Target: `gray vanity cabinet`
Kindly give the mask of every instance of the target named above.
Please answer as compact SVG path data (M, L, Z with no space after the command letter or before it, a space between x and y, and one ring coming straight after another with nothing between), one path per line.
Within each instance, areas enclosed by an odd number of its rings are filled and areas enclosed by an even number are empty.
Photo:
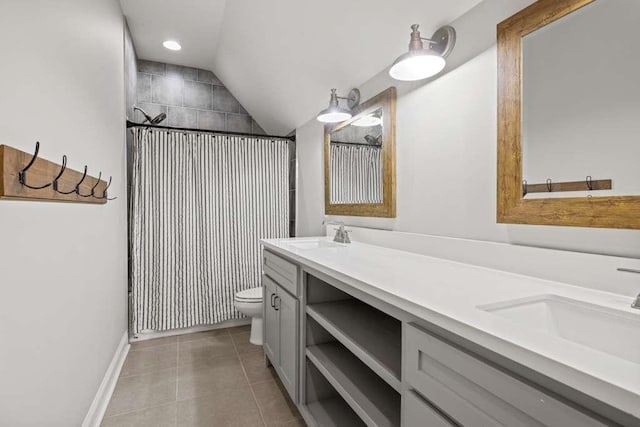
M264 299L265 307L263 320L264 334L263 345L265 353L270 360L275 363L279 356L279 349L280 345L279 340L280 333L279 324L279 313L275 309L275 300L277 296L277 284L265 276L262 281L264 288L265 295Z
M586 404L578 390L570 390L549 380L543 385L538 382L536 373L510 361L505 355L493 353L399 307L352 285L311 265L294 263L265 249L263 284L265 288L264 339L265 353L309 426L320 427L535 427L583 427L638 426L637 419L612 411L606 413ZM623 421L617 424L609 419L611 414Z
M263 345L266 356L272 364L293 401L297 402L299 338L299 303L297 295L297 266L275 255L265 251L264 263L263 267L264 273L262 281L264 288L263 337ZM293 295L290 291L294 291Z
M297 325L298 323L299 302L285 291L279 291L277 298L277 305L279 316L280 346L279 371L280 377L282 382L294 401L296 401L296 391L298 380L298 365L297 363L299 350Z

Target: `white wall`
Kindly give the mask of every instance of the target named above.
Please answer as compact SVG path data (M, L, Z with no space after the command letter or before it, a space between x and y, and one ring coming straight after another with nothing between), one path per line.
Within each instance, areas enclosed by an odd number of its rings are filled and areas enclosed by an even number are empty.
M344 220L347 224L429 234L632 257L640 258L640 231L512 225L496 224L497 61L495 42L495 25L528 4L531 0L486 0L453 23L458 31L457 46L449 59L448 72L431 82L409 84L390 80L386 70L359 87L365 100L394 84L398 89L397 120L397 218L391 219L349 217L335 217L330 219ZM297 131L298 166L298 235L303 236L323 234L321 223L324 218L322 127L313 117Z
M91 174L114 175L110 195L119 197L105 205L64 204L0 201L0 426L79 426L84 418L117 346L127 327L127 272L124 128L123 19L117 0L3 0L0 9L0 38L3 42L0 72L0 143L31 152L37 139L41 142L41 157L58 161L64 153L69 156L69 167L79 170L87 163Z

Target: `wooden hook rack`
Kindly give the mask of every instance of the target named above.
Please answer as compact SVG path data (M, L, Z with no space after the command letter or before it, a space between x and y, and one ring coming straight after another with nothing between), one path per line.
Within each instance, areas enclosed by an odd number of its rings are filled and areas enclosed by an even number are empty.
M59 164L37 157L39 144L36 144L36 154L24 152L6 145L0 145L0 199L14 200L62 202L97 204L104 204L108 201L107 190L110 183L74 170L66 168L66 155L63 159L63 163ZM20 172L36 157L21 181ZM22 183L26 181L31 186L44 188L30 188Z
M572 191L584 191L607 190L612 190L612 179L596 180L592 180L590 176L587 176L584 181L560 182L553 182L549 178L546 183L540 184L528 184L526 180L523 180L523 195L531 193L565 192Z

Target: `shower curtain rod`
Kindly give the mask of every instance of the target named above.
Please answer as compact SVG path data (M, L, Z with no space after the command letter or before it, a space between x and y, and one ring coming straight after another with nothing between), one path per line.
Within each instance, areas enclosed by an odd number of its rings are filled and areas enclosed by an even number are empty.
M375 145L366 143L353 143L345 142L331 141L331 144L336 145L356 146L363 147L378 148L382 148L382 146Z
M147 124L137 123L127 120L126 125L127 128L143 128L160 129L182 131L208 133L232 136L250 137L271 138L286 139L295 142L296 140L295 135L291 136L282 136L258 134L226 131L208 130L192 128L173 127L169 126Z

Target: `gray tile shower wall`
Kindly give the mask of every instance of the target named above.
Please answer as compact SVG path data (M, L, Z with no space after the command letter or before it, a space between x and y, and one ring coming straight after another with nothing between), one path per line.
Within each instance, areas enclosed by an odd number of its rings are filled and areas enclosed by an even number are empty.
M138 60L137 86L136 97L138 106L152 116L162 113L167 114L167 119L163 124L170 126L247 133L264 134L264 131L211 71L144 60ZM142 122L145 118L137 111L132 118L137 122Z
M265 134L264 131L216 76L211 71L145 60L134 61L128 68L133 71L136 105L153 117L161 113L167 114L167 119L160 124L175 127L194 128L208 130ZM294 237L296 232L296 145L294 141L289 145L290 159L290 236ZM129 105L127 111L129 118L136 122L140 123L145 119L139 111L131 112ZM135 70L137 64L137 74Z

